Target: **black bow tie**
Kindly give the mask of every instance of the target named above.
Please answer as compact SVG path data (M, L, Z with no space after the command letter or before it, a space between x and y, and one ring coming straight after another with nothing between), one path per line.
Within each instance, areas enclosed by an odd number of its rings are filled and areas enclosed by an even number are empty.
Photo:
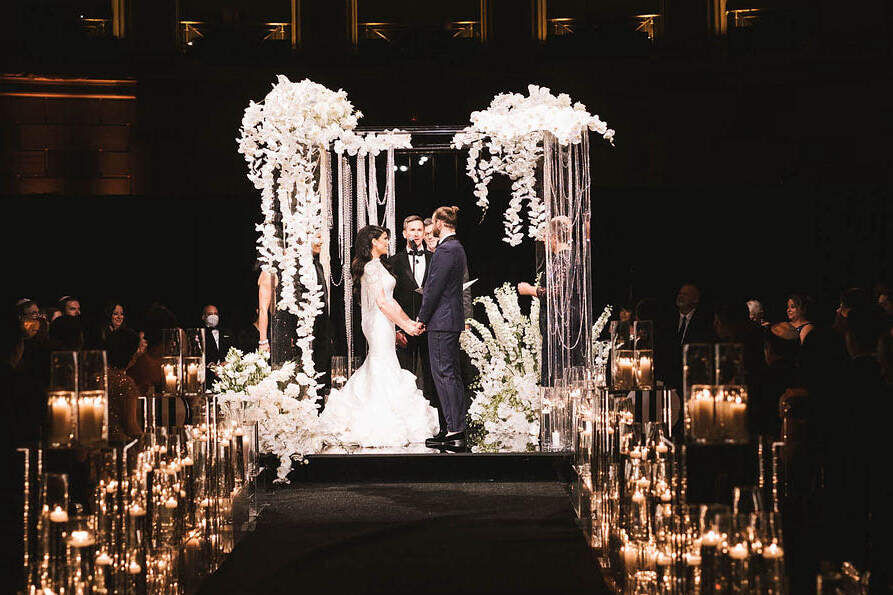
M409 250L408 255L413 256L424 256L424 251L422 250L417 250L415 251L410 251Z

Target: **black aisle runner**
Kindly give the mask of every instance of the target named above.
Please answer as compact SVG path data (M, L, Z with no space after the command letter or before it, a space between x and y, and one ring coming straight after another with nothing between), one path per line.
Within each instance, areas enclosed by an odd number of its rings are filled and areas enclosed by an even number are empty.
M607 593L593 558L575 524L568 497L562 482L545 482L457 483L311 484L276 492L275 501L259 517L256 531L243 539L217 572L206 581L199 593L210 595L226 593L280 593L321 592L329 594L406 593L422 595L484 593L500 593L550 595L556 593Z

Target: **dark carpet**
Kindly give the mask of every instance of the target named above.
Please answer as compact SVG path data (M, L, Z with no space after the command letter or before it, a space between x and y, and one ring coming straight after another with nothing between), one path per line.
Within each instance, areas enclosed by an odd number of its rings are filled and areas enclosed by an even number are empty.
M256 530L241 541L219 570L202 585L200 594L296 593L319 589L328 594L407 593L422 595L484 593L500 593L550 595L554 593L607 593L596 564L576 524L563 484L555 482L335 484L312 484L275 492L271 503L258 518Z

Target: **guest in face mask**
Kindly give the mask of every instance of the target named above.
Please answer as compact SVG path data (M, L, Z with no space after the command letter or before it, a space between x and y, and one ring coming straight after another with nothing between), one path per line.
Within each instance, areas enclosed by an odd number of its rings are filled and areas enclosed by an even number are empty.
M218 308L212 304L208 304L203 308L202 317L206 331L206 364L215 364L222 361L233 344L233 338L229 330L221 327Z

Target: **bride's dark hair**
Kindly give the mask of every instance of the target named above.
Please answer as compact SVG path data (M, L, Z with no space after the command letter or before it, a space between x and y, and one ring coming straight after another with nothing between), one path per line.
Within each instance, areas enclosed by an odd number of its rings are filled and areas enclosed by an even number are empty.
M360 292L361 286L360 282L364 272L365 265L372 260L372 240L380 238L384 234L389 235L388 229L375 225L367 225L359 230L354 243L355 249L355 255L351 263L351 274L353 282L353 295L354 299L358 299ZM390 264L384 259L380 260L385 267L390 273Z

